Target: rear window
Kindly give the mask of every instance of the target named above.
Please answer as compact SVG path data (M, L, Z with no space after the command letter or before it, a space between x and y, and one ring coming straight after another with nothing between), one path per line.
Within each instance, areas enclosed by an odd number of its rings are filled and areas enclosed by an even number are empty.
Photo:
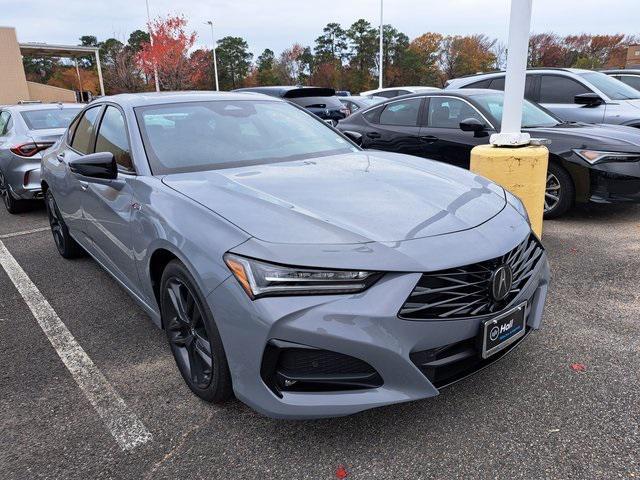
M33 130L67 128L76 115L80 112L81 108L66 108L62 109L55 109L33 110L19 112L27 125L28 129Z
M334 108L343 106L338 97L301 97L299 98L288 98L288 100L301 106L307 108Z

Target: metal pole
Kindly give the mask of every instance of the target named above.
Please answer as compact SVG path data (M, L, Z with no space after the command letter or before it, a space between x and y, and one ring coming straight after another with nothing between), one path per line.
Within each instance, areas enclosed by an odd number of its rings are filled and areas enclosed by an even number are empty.
M511 6L509 30L507 63L503 111L500 133L492 135L491 144L502 146L511 146L526 145L530 143L530 138L529 134L521 132L522 113L525 87L529 37L531 21L532 0L511 0Z
M379 82L378 88L381 89L383 88L383 0L380 0L380 30L379 37L380 35L379 44Z
M83 99L83 94L82 96L83 90L82 83L78 65L78 61L76 57L75 60L75 65L78 81L80 97L80 101L84 100Z
M216 43L214 34L213 23L210 19L209 21L205 22L211 26L212 39L212 43L213 61L214 67L215 85L216 91L219 91L219 85L217 65L216 50Z
M95 55L99 80L101 95L101 97L105 95L103 79L100 60L99 51L97 48L95 51Z
M146 0L147 21L148 31L150 38L150 42L152 48L153 46L153 39L151 29L149 2L150 1ZM156 93L160 91L158 76L157 66L154 58L154 67L153 65L155 83L155 87Z

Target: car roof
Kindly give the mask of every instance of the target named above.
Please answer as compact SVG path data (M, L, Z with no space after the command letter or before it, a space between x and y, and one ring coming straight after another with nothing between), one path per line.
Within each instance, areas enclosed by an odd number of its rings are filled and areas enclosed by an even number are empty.
M627 74L640 75L640 69L607 69L605 70L600 70L601 73L610 74L610 73L621 74Z
M76 108L80 109L84 107L84 104L76 103L27 103L23 104L5 105L0 106L1 109L6 110L10 110L19 112L24 111L44 110L49 109L53 109Z
M271 96L250 92L226 92L204 91L182 91L180 92L156 92L128 93L102 97L92 103L114 102L122 106L135 107L149 105L166 104L188 102L211 101L258 100L281 101Z
M308 86L259 86L257 87L248 87L232 90L232 92L247 92L264 93L271 96L292 98L310 96L335 96L335 90L331 88ZM296 92L301 93L300 92L308 91L312 93L301 94L295 95Z

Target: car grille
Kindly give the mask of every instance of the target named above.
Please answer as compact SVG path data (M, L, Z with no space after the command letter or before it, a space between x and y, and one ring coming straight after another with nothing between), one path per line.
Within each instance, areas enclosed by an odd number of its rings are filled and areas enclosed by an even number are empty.
M530 236L514 249L501 257L466 266L434 272L424 273L416 286L397 314L403 319L447 319L486 315L502 310L514 299L525 286L535 271L537 265L543 254L543 247L534 235ZM512 273L512 286L505 298L495 301L491 293L490 285L494 270L503 265L508 265Z

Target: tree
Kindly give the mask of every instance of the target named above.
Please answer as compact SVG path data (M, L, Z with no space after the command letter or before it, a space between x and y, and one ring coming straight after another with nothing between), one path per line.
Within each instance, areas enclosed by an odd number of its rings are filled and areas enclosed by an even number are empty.
M309 58L308 57L310 50L305 55L305 48L301 45L296 43L291 47L284 50L280 56L278 63L278 69L285 84L290 85L294 85L303 84L309 72L304 70L308 67Z
M443 81L447 79L454 78L465 75L490 70L494 67L496 59L495 55L492 50L497 40L490 40L485 34L476 34L469 36L448 36L443 39L440 59L443 76Z
M248 75L253 55L248 50L248 43L241 37L228 36L221 39L217 42L217 54L220 88L224 90L227 89L234 89L240 87L244 78Z
M258 85L276 85L280 83L275 66L275 55L273 51L267 48L257 57L255 76L255 80Z
M105 65L109 65L114 63L117 55L124 48L124 44L118 40L114 38L110 38L102 42L99 43L99 52L101 63Z
M390 25L383 25L383 64L384 86L391 86L398 85L404 83L404 76L403 65L409 44L409 38L403 33L399 31ZM379 72L379 55L375 55L376 63ZM379 32L376 36L376 43L379 43Z
M154 67L157 68L159 83L164 90L180 90L186 88L189 84L191 75L189 59L187 55L188 51L196 41L196 32L187 33L185 29L187 22L183 16L168 16L164 18L158 17L149 26L153 42L141 42L141 48L136 55L140 68L148 75L153 75Z
M191 53L190 58L191 70L190 87L199 90L215 90L215 84L213 64L213 51L206 49L198 49Z
M52 76L58 66L57 60L49 57L39 58L28 56L23 56L23 65L27 80L42 83L46 83Z
M331 62L335 60L341 63L348 57L348 45L346 31L337 23L328 23L323 30L323 35L316 38L315 43L314 52L318 63Z
M530 67L562 67L567 66L567 58L568 52L561 38L557 35L553 33L532 34L529 39L528 56L528 63Z
M136 57L136 52L129 48L125 47L114 54L112 61L105 67L104 76L105 89L108 94L126 93L144 91L146 82Z
M438 33L428 32L414 39L410 44L403 63L402 68L408 78L405 78L408 84L434 86L439 83L441 74L438 64L440 56L440 52L443 40L443 36Z
M349 43L349 68L346 73L348 86L349 90L359 92L367 89L372 85L373 80L371 75L376 65L377 41L377 33L376 29L372 28L370 23L363 19L358 19L346 32Z
M142 44L149 43L150 39L148 32L143 31L138 29L130 33L127 46L133 53L139 52L142 47Z

